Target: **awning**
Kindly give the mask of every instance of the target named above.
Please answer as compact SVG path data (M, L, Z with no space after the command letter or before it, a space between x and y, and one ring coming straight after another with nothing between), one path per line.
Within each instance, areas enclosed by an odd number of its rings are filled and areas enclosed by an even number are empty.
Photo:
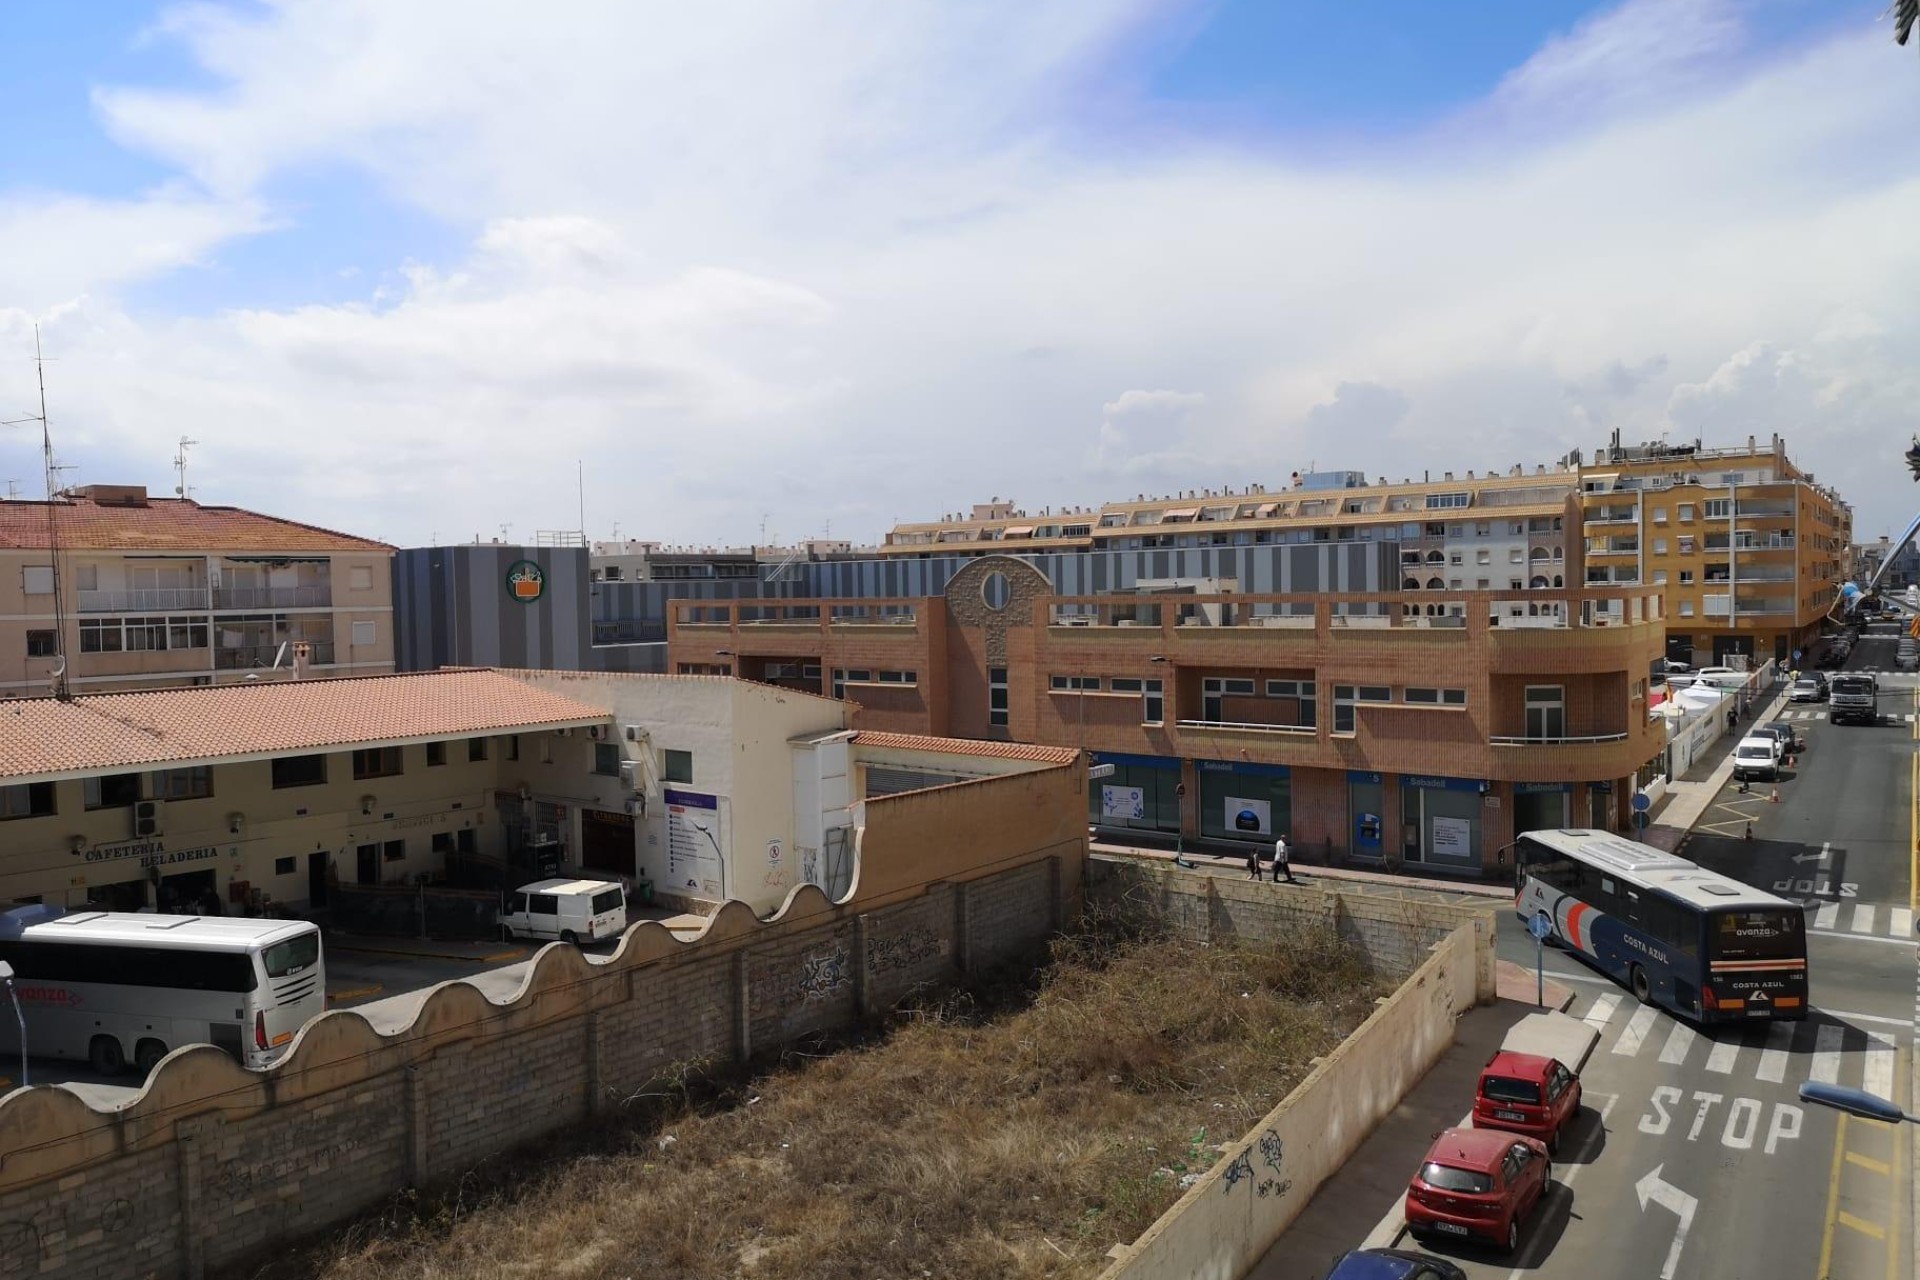
M1199 507L1169 510L1162 513L1162 519L1166 521L1181 520L1192 520L1198 516Z
M1003 532L1003 537L1007 538L1024 537L1032 537L1034 530L1034 526L1017 526L1006 528Z
M1273 516L1278 509L1279 503L1268 503L1260 506L1255 513L1256 518L1268 518Z

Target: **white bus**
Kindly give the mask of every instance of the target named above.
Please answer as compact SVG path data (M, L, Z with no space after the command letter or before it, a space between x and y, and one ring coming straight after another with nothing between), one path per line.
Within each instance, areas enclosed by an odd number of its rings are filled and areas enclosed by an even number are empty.
M173 1048L205 1042L226 1050L247 1068L262 1068L276 1060L305 1023L325 1010L325 979L319 930L309 922L88 911L66 914L51 906L28 906L0 913L0 957L13 967L30 1056L86 1060L97 1073L116 1076L131 1062L144 1074ZM0 1009L0 1051L19 1052L19 1032L11 1011Z

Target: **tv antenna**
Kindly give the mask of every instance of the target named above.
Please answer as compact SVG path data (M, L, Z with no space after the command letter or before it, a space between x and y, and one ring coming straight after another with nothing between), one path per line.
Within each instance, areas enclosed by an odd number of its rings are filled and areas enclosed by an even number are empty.
M177 473L176 496L185 499L191 495L186 482L186 475L188 460L187 452L189 448L198 445L198 441L182 436L178 442L178 451L173 460L173 466Z
M51 677L53 696L63 701L71 700L71 691L67 679L67 657L65 649L64 602L60 570L58 505L56 501L58 471L69 469L56 465L51 440L46 405L44 360L38 324L34 326L35 358L39 397L39 412L0 422L1 427L37 422L42 428L42 450L45 481L51 587L53 595L55 662Z

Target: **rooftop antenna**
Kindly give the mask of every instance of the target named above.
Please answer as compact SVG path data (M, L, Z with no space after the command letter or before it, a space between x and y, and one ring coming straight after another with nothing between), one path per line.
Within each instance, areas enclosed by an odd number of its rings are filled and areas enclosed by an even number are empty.
M186 483L187 452L190 447L196 446L199 442L183 436L178 440L178 451L173 461L173 466L177 473L176 496L184 499L191 495Z
M508 539L511 522L502 522L499 526L501 533L501 539L502 543L506 543Z
M4 427L37 421L42 429L42 450L45 475L50 571L54 608L54 666L50 676L54 697L62 701L70 701L72 696L66 674L67 666L65 647L64 600L60 569L57 504L55 500L57 472L63 469L56 466L51 442L46 405L44 370L45 359L41 346L39 326L34 326L35 358L39 395L39 413L1 422Z
M10 500L15 500L19 498L18 487L18 479L7 479L8 490L7 497Z
M584 465L583 460L577 460L577 481L579 500L579 532L582 545L586 544L586 530L584 496Z

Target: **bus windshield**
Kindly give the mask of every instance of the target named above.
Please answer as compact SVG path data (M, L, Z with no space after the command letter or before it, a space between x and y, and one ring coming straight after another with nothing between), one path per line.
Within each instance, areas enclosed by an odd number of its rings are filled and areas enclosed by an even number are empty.
M1717 912L1710 919L1709 940L1711 958L1721 960L1756 960L1800 958L1805 956L1804 915L1798 908Z

